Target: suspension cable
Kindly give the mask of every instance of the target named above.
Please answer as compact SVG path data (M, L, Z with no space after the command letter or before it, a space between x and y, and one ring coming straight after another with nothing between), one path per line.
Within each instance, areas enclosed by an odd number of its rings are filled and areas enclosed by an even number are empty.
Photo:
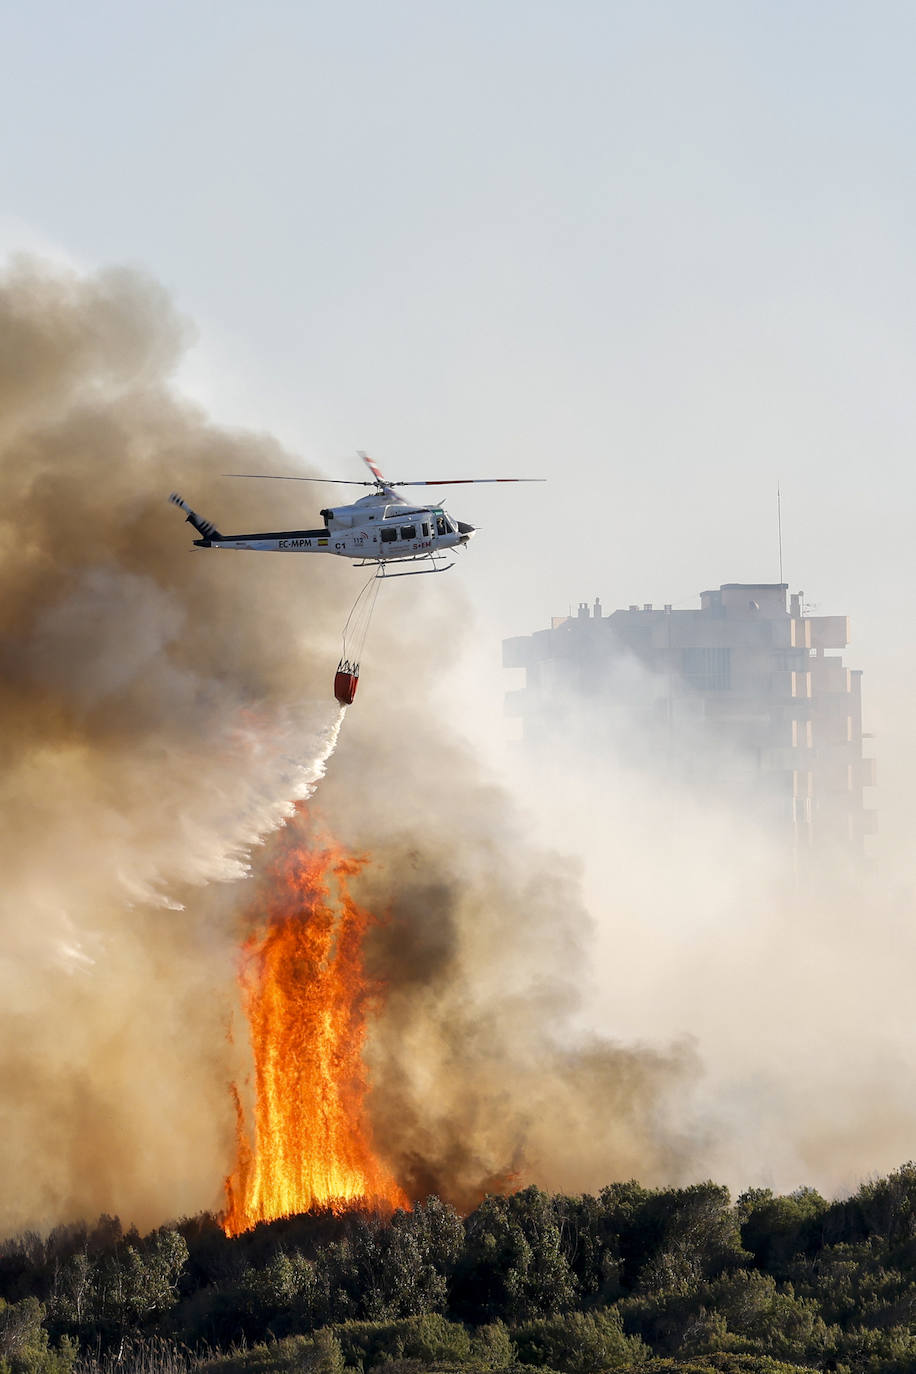
M368 633L378 595L381 580L376 573L372 574L360 591L351 609L344 626L342 638L342 663L358 672L359 662Z

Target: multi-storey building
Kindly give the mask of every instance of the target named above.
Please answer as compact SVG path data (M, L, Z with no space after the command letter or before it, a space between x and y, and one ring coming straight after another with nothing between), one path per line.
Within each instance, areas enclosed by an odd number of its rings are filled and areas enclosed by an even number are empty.
M584 723L596 752L602 734L613 733L617 752L636 765L662 768L787 828L794 852L836 846L859 853L876 817L863 805L863 789L874 784L874 760L863 757L861 671L846 668L841 652L849 642L847 617L808 615L800 593L789 595L787 584L728 584L701 593L699 610L634 605L604 616L599 602L579 605L578 614L553 620L549 629L503 641L504 667L525 669L525 685L507 696L508 711L522 718L524 739L550 747Z

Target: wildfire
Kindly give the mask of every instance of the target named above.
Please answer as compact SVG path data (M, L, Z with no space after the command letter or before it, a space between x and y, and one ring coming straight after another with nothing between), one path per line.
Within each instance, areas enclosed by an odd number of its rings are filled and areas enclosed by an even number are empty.
M364 865L325 840L317 851L309 849L298 817L284 832L282 853L274 865L267 906L257 931L245 942L240 977L254 1060L254 1138L252 1146L237 1092L238 1152L235 1170L226 1183L227 1209L222 1222L226 1233L233 1236L261 1222L326 1206L338 1210L362 1204L392 1208L409 1205L399 1186L374 1155L366 1107L368 1080L363 1058L367 1015L379 996L366 977L361 948L371 917L350 898L347 881Z

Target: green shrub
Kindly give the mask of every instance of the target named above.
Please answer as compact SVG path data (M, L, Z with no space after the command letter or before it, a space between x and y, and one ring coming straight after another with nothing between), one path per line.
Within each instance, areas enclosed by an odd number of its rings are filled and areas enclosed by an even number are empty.
M346 1365L367 1371L389 1361L414 1360L426 1363L463 1364L471 1357L471 1339L465 1327L459 1323L451 1322L439 1314L428 1313L394 1322L348 1322L333 1328L340 1343Z
M620 1314L616 1309L599 1309L589 1313L575 1312L562 1317L531 1322L517 1328L513 1332L520 1359L527 1364L547 1367L569 1374L593 1374L598 1370L627 1369L649 1352L641 1339L624 1335Z
M471 1358L474 1363L489 1369L503 1369L515 1363L517 1356L517 1348L502 1320L480 1326L471 1340Z
M68 1374L75 1364L77 1352L76 1343L65 1336L56 1349L50 1346L47 1332L44 1327L45 1309L35 1297L28 1297L10 1305L0 1297L0 1374Z
M344 1361L340 1342L332 1331L323 1329L306 1336L290 1336L269 1344L261 1344L246 1350L204 1361L196 1366L196 1374L343 1374Z

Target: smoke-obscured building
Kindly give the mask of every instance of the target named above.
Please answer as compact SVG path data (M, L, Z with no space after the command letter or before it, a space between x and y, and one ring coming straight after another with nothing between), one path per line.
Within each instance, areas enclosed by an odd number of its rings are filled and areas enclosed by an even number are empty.
M612 734L628 762L667 770L785 828L795 852L837 846L861 853L876 816L864 806L863 789L874 784L874 760L863 756L861 671L845 667L842 654L850 637L847 617L807 615L800 592L787 597L787 584L726 584L701 594L699 610L634 605L604 616L599 602L580 605L577 614L554 619L549 629L503 641L503 666L525 670L524 686L507 694L507 709L523 721L523 738L533 746L563 747L564 733L584 721L599 753L602 734Z

